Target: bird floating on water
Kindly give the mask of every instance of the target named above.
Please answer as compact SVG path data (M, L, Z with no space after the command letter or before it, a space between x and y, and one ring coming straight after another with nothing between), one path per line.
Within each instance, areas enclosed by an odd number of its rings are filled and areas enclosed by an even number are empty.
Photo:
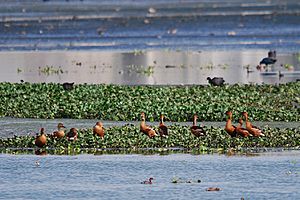
M207 191L220 191L221 189L217 187L210 187L205 190Z
M154 178L150 177L149 180L142 181L141 184L153 184L152 180L154 180Z

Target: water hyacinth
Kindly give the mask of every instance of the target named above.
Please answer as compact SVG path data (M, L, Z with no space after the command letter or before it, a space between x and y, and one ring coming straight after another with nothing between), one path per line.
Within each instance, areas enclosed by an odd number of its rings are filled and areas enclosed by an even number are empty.
M196 137L191 134L189 126L173 125L169 127L170 135L166 138L162 138L158 136L152 139L140 132L139 127L132 125L126 125L121 127L108 127L106 130L106 134L103 140L99 137L93 135L92 129L82 129L78 130L78 139L75 141L69 141L65 138L56 139L48 137L47 142L46 149L66 150L79 151L86 149L128 149L132 150L141 149L154 149L171 148L194 149L200 151L207 152L215 150L226 150L232 148L239 150L247 148L286 148L291 148L298 149L300 146L300 128L283 129L264 127L265 137L253 137L243 138L239 137L233 138L228 135L222 128L208 127L203 127L207 133L207 135L203 137ZM36 148L34 143L35 137L33 136L16 136L12 138L0 138L0 148Z
M64 90L61 84L51 83L23 83L19 84L15 83L0 83L0 116L5 116L25 118L74 118L79 119L83 118L94 119L122 121L139 120L141 111L147 113L147 120L151 121L155 121L159 119L160 114L164 114L169 120L179 122L186 121L190 121L194 113L198 113L199 119L206 121L224 121L225 117L224 112L232 109L234 117L245 111L249 113L250 120L257 121L300 121L300 108L294 105L299 105L300 101L300 82L295 82L286 84L274 85L226 85L222 87L200 86L130 86L105 85L103 84L95 85L86 85L88 84L75 85L74 90Z

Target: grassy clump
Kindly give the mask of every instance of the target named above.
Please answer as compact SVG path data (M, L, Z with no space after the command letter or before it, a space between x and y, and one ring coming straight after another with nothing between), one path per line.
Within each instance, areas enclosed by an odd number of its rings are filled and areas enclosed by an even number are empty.
M25 83L21 84L11 83L0 83L0 116L5 116L25 118L74 118L78 119L83 118L97 118L103 120L119 120L123 121L134 120L139 120L141 111L144 111L147 115L147 120L152 121L157 121L161 113L165 114L168 119L172 121L190 121L194 113L198 114L200 119L206 121L222 121L225 119L224 112L231 109L236 119L242 111L248 111L250 120L263 121L300 121L300 110L297 106L300 102L300 82L293 83L274 85L227 85L223 87L197 86L135 86L97 85L76 85L74 89L70 91L65 91L61 85L52 83L47 84L43 83L35 84Z

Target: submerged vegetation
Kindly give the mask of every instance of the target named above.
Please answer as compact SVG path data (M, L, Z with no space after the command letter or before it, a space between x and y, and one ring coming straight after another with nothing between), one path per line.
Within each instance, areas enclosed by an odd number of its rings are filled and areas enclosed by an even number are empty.
M139 120L141 111L147 113L147 121L158 121L160 114L165 114L167 120L180 122L183 121L190 121L194 113L197 113L200 121L221 121L225 120L225 111L229 110L233 110L233 117L236 121L242 111L248 111L250 120L263 121L300 121L300 108L293 106L300 103L300 82L293 83L274 85L226 85L222 87L200 86L130 86L105 85L103 84L95 85L86 85L88 84L75 85L74 89L69 91L64 90L61 84L51 83L37 83L33 84L29 83L0 83L0 116L5 116L25 118L97 118L103 120L121 120L125 121L134 120Z
M255 137L241 138L237 137L233 138L228 135L222 128L204 127L204 128L208 135L201 137L196 137L190 133L190 126L173 125L169 127L170 133L167 138L156 136L158 137L150 138L140 132L139 127L130 124L120 127L107 127L104 139L93 135L92 129L84 129L78 130L78 139L75 141L69 141L65 138L58 139L47 137L47 146L43 149L54 149L58 151L77 151L79 152L85 149L126 149L130 150L147 149L174 148L193 149L202 152L224 151L233 148L238 151L247 148L259 149L260 148L279 148L277 147L299 149L300 145L300 128L284 129L264 127L265 137ZM35 136L15 136L12 138L0 138L0 149L13 148L35 148Z

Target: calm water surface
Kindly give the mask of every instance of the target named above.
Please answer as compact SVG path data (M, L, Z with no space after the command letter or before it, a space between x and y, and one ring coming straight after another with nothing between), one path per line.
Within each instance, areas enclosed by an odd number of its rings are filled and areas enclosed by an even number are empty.
M280 152L257 154L253 156L198 155L180 154L173 154L165 156L155 155L106 155L96 156L92 155L60 156L49 155L45 156L0 154L0 188L1 198L6 199L110 199L216 199L239 199L243 197L247 199L298 199L300 195L300 155L298 150L290 152ZM185 180L191 180L195 183L182 183L175 184L171 183L173 176ZM140 182L150 177L155 177L154 185L142 185ZM208 192L204 190L209 187L218 187L222 190L218 192ZM194 182L200 178L201 183ZM40 165L36 166L36 160Z
M263 57L267 56L267 50L247 51L180 51L159 50L155 51L120 52L112 51L62 51L22 52L0 52L0 82L20 82L20 80L31 82L54 82L58 83L69 82L75 82L75 84L87 83L92 84L96 83L128 85L177 85L208 84L207 77L223 77L227 84L232 84L239 83L244 84L255 83L260 84L265 83L269 84L284 83L300 80L300 54L297 53L277 52L277 61L274 66L258 70L256 67Z

